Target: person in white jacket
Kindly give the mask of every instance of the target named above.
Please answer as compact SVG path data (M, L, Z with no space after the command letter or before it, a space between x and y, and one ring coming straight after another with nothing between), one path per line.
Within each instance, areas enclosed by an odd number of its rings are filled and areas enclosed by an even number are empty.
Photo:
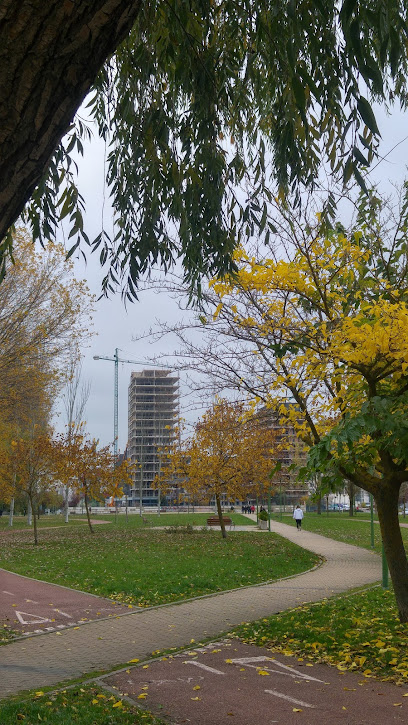
M298 504L293 513L293 518L295 519L297 527L298 530L301 531L302 524L302 520L304 515L302 510Z

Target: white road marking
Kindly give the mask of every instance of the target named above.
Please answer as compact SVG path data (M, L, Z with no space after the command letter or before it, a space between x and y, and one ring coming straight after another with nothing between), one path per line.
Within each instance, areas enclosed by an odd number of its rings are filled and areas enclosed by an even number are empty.
M15 613L20 623L24 625L27 624L43 623L50 622L50 619L41 617L39 615L35 615L27 613L20 611L16 611Z
M288 701L296 705L297 705L310 708L314 708L315 706L293 698L289 696L282 693L280 693L274 690L265 690L266 693L270 694Z
M234 663L242 665L247 664L258 662L258 663L266 661L271 661L275 662L275 659L273 657L263 656L259 656L255 657L249 657L237 658L231 659L231 663Z
M188 660L183 662L183 664L186 664L193 665L211 673L219 675L223 675L226 674L226 673L206 665L195 660Z
M72 616L62 611L57 608L53 608L53 612L54 611L60 614L65 617L72 619Z
M25 599L26 602L29 603L39 604L39 603L33 600L29 599Z
M5 590L3 590L2 593L12 596L16 596L14 594Z
M286 671L287 672L280 672L267 666L266 665L265 670L292 677L298 677L307 680L324 683L324 681L302 672L294 668L284 664L273 658L264 656L266 657L241 658L233 659L232 658L231 663L243 665L246 664L250 667L256 668L256 664L250 664L253 662L270 662Z

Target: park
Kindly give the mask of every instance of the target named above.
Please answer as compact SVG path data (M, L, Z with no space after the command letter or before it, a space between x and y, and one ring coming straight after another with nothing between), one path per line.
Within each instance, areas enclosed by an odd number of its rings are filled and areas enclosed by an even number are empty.
M305 0L171 0L143 3L139 0L3 0L0 12L0 507L0 724L122 725L296 723L405 723L408 716L408 578L406 504L408 493L408 187L404 162L408 67L408 9L405 1Z

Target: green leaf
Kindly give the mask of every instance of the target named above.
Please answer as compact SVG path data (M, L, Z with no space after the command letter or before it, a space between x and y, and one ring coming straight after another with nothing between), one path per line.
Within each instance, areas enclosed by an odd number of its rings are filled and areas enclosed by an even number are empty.
M367 99L362 96L360 96L357 103L357 107L360 115L363 121L366 125L372 132L374 134L381 137L377 124L375 116L370 104Z
M355 158L361 165L365 166L369 166L368 158L367 160L356 145L353 148L353 154Z

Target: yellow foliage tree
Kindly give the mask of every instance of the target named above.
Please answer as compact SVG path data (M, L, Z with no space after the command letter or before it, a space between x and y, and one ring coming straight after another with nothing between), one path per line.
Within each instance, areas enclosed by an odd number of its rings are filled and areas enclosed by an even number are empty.
M55 480L54 476L56 464L55 459L55 450L48 431L41 426L34 426L28 435L12 439L8 446L3 446L0 450L0 481L5 485L9 500L18 492L26 497L33 516L34 545L38 545L37 517L39 501L42 495L54 486Z
M221 500L223 495L233 499L238 498L243 499L248 495L263 492L270 487L269 474L278 455L278 448L275 432L266 426L262 419L251 417L243 403L217 399L213 405L196 424L193 435L188 439L174 445L167 454L169 464L164 473L167 480L179 480L182 486L196 498L215 497L218 515L223 538L227 538L222 513Z
M292 237L292 253L284 260L273 257L259 259L240 250L236 260L240 268L236 277L213 283L216 326L222 321L229 334L235 329L236 339L245 340L246 350L261 359L264 373L259 375L251 391L255 404L261 401L280 413L282 420L290 423L309 447L309 470L321 472L327 481L348 479L373 495L376 503L385 551L394 587L401 621L408 621L408 565L398 520L398 497L401 484L408 481L408 435L406 421L408 402L408 299L406 235L407 199L403 208L402 223L388 236L371 212L378 210L379 200L372 196L362 203L357 231L347 234L340 230L322 236L312 231Z
M55 443L57 462L57 472L59 480L65 485L71 485L84 500L89 528L92 534L93 530L90 514L90 504L92 499L103 500L108 497L121 495L121 486L131 482L131 473L125 461L121 466L115 466L114 456L109 446L98 448L98 441L89 439L86 435L76 431L69 431L66 436L60 436Z
M6 423L16 423L21 426L30 425L33 410L37 407L41 398L43 409L45 397L49 405L47 415L63 379L67 361L73 353L78 358L80 344L90 336L89 325L92 308L92 298L84 282L74 279L72 263L66 261L66 253L62 246L49 243L42 253L38 253L25 229L19 229L15 234L15 246L14 263L8 262L5 276L0 285L0 416Z

